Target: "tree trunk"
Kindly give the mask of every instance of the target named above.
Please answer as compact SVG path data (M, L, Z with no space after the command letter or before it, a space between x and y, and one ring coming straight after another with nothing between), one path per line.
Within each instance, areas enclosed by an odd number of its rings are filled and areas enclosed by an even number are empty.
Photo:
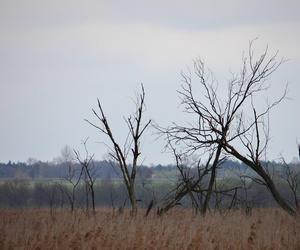
M211 174L208 188L204 202L202 212L203 215L205 215L207 211L209 204L213 188L214 182L215 184L216 174L216 170L218 165L221 152L222 146L219 145L217 150L215 158L211 170L212 168L212 170Z
M226 151L234 156L248 166L253 170L263 179L266 186L268 188L272 195L275 200L279 206L291 215L295 215L297 213L296 212L281 195L278 191L272 179L271 178L263 168L260 163L261 162L254 162L250 160L243 156L235 150L232 146L226 144L225 149Z
M129 197L131 204L131 216L135 216L137 213L137 204L135 194L135 190L134 183L131 183L129 188L128 191Z
M273 181L267 173L261 168L260 171L256 171L263 179L265 182L267 187L270 191L273 197L280 207L282 208L290 214L294 216L296 212L295 211L281 195L278 191Z
M90 186L91 190L91 194L92 202L93 213L95 214L95 196L94 189L93 185Z

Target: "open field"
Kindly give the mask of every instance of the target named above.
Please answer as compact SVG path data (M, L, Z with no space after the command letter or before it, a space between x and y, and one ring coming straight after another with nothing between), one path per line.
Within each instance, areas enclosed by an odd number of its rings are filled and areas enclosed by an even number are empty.
M144 210L140 210L136 218L130 218L128 210L121 214L113 214L112 209L99 208L95 216L85 214L82 210L78 210L72 215L66 210L55 210L51 216L49 210L36 210L32 209L22 210L7 209L0 210L0 249L300 249L300 217L294 218L279 210L273 209L255 209L251 216L246 216L240 211L236 211L225 214L214 213L208 214L205 218L193 215L190 210L175 210L166 215L159 217L154 214L144 217Z

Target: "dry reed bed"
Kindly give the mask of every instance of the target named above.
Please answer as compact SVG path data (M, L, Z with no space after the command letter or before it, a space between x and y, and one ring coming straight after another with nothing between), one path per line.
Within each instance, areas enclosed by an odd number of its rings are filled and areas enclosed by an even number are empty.
M95 216L91 215L87 216L84 212L79 210L72 214L66 210L56 210L52 216L48 210L29 209L25 210L0 210L0 249L206 249L300 249L300 217L294 218L279 210L273 209L257 209L253 211L252 216L246 216L240 211L231 212L226 214L212 213L204 217L192 215L191 210L177 210L161 217L152 214L145 218L144 211L140 211L136 218L131 218L127 211L121 215L113 215L112 211L104 208L99 208Z

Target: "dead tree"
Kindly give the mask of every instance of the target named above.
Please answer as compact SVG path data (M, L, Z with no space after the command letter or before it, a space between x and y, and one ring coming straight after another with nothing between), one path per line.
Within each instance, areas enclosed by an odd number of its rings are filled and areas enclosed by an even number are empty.
M61 154L61 160L66 166L66 174L62 177L63 181L70 185L70 189L63 184L65 183L61 183L59 186L62 192L66 195L70 205L70 209L72 213L73 212L75 207L76 197L76 190L80 182L82 176L83 170L83 168L78 169L74 161L74 157L72 149L67 146L62 149Z
M209 155L207 162L203 166L200 159L193 163L192 162L188 163L186 159L189 158L185 153L178 153L175 148L169 140L168 146L171 150L175 159L177 169L179 173L179 178L175 188L168 193L164 200L163 207L159 209L158 214L161 215L165 213L172 208L180 203L180 202L185 196L189 197L196 212L200 211L204 216L207 211L209 204L209 200L213 191L213 187L211 185L211 178L209 182L208 188L206 188L204 179L210 174L215 171L221 161L219 161L220 153L212 151Z
M143 126L142 117L144 112L145 106L145 93L143 85L141 87L141 93L137 96L136 109L135 113L127 118L125 120L128 127L129 131L128 135L123 147L122 147L120 143L116 141L114 134L103 110L101 103L98 98L98 103L99 113L93 109L93 113L100 123L99 125L86 120L88 123L97 129L102 133L107 136L110 141L111 145L109 148L110 152L110 156L117 162L120 169L122 173L122 177L127 190L128 195L131 205L131 214L135 215L137 211L137 203L135 191L135 182L138 166L138 160L141 153L140 150L141 137L151 122L149 119ZM131 157L129 156L131 151Z
M78 150L74 150L75 155L77 160L80 165L82 170L81 171L80 175L81 177L83 173L85 178L84 178L86 193L86 208L88 211L89 201L89 195L90 193L91 197L93 213L95 213L95 196L94 185L96 179L94 161L93 163L94 153L92 156L88 151L87 146L87 142L88 138L81 143L83 144L85 153L84 152L84 157L81 156L79 151Z
M236 170L237 170L236 174L239 180L239 182L241 186L241 191L239 199L240 204L243 209L245 209L246 216L247 215L249 215L251 213L254 201L249 197L249 193L255 182L256 181L251 179L253 178L247 174L247 170L249 169L245 169L243 166L239 166Z
M282 64L283 59L277 61L277 52L273 55L269 56L268 46L264 51L257 59L255 59L253 47L253 42L250 42L248 56L243 57L243 64L240 73L236 74L232 74L232 78L228 81L227 90L221 89L211 72L207 71L203 61L197 59L194 63L194 72L182 73L183 81L182 88L179 92L184 111L194 117L194 123L180 125L175 123L164 131L168 136L172 143L182 145L186 152L191 154L195 152L200 152L204 154L212 149L218 149L221 153L235 158L244 163L256 173L258 177L257 180L261 182L271 193L278 205L290 214L295 214L295 211L281 195L275 185L262 160L265 155L269 140L268 117L270 111L282 101L287 93L285 88L283 95L263 109L256 107L257 98L264 96L269 87L267 80L278 67ZM197 87L198 91L195 90L194 78L196 78L198 83ZM213 184L215 179L212 171L211 182Z
M216 180L216 172L218 168L222 166L222 164L225 160L225 158L220 158L217 152L211 152L207 161L206 164L201 164L201 160L191 161L189 156L176 152L175 148L169 145L172 149L176 164L177 169L179 173L179 178L175 188L168 193L164 200L163 207L159 209L158 215L161 215L180 203L181 200L185 197L189 197L192 205L196 213L200 212L203 216L206 214L209 208L211 198L214 194L215 200L215 209L220 209L220 204L223 202L224 198L232 198L228 209L230 209L235 205L237 198L237 190L241 188L240 186L226 187L221 187L214 181L212 186L212 179Z
M282 158L282 162L284 170L283 171L283 175L282 177L283 179L287 184L291 192L292 192L293 200L295 206L297 211L299 211L300 193L300 170L290 165Z

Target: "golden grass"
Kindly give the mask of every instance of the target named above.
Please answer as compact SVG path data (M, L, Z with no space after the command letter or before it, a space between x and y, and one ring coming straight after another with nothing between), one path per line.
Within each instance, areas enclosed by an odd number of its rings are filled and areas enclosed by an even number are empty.
M113 215L111 209L99 208L95 216L91 215L87 216L83 211L78 210L72 215L66 210L56 210L52 216L48 210L34 209L22 210L4 209L0 210L0 249L131 249L260 249L300 249L300 217L294 218L279 210L273 209L257 209L253 211L252 216L247 217L240 211L231 212L224 215L217 213L208 214L205 218L193 215L190 210L175 210L161 217L151 214L146 219L143 215L145 211L140 211L136 218L131 218L127 210L121 215Z

